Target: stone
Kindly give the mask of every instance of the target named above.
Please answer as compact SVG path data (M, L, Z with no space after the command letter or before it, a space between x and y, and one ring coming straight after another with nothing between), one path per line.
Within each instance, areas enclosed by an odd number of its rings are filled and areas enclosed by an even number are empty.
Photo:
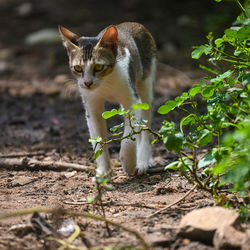
M147 236L147 240L151 245L153 247L170 247L172 239L169 237L161 235L150 234L148 235Z
M234 227L226 225L217 229L214 235L213 239L213 243L217 250L218 249L229 249L240 248L243 243L243 242L245 239L245 234L242 232L235 229Z
M240 223L239 218L239 214L235 211L230 209L219 207L208 207L204 208L198 209L192 211L183 217L180 223L180 226L178 231L178 235L186 237L191 239L198 240L211 244L212 244L214 234L218 228L225 226L233 226L237 227Z
M242 243L241 250L250 250L250 229L248 229L245 234L245 237Z

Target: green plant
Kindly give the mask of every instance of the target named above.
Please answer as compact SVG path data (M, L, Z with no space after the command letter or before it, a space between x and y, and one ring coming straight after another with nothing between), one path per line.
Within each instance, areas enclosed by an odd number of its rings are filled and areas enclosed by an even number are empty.
M249 156L250 144L249 137L250 125L249 120L250 102L249 98L250 90L250 75L249 71L250 61L250 24L249 15L250 11L249 4L246 9L240 4L243 13L237 20L232 27L226 30L221 38L214 39L212 32L208 36L208 44L203 45L195 48L192 54L192 59L198 59L204 54L208 56L208 62L212 64L212 67L201 65L201 68L206 70L211 74L198 84L194 84L190 90L161 106L157 111L161 114L166 114L175 109L180 109L185 111L187 115L180 121L179 128L173 123L165 121L160 131L162 135L164 144L168 150L173 150L177 152L180 159L170 164L165 168L179 170L191 183L196 183L202 188L214 194L218 194L218 189L222 184L233 183L233 191L241 191L241 194L249 196L250 161ZM211 149L206 153L200 161L197 157L197 150L210 144ZM199 113L199 107L196 96L200 97L207 110L203 115ZM196 173L200 168L207 177L206 179ZM184 154L184 149L193 151L191 155ZM236 1L239 6L240 1Z
M104 119L108 119L113 117L117 115L123 115L126 119L129 122L125 123L123 121L123 123L113 126L115 127L110 128L110 130L112 134L112 138L109 140L105 141L100 137L96 137L89 139L90 144L91 143L96 143L96 147L99 143L101 148L97 150L92 158L96 159L102 154L103 150L102 151L103 146L104 146L111 143L112 142L118 142L127 139L136 140L135 135L142 133L144 131L148 131L156 136L160 138L160 134L156 132L151 129L152 128L147 127L147 120L141 120L137 121L135 117L135 111L138 110L149 110L150 106L146 103L138 103L133 105L131 110L124 110L124 108L114 109L110 111L105 111L102 115ZM124 127L127 126L130 128L130 133L124 136L121 136L122 132L119 130Z
M112 187L109 183L110 180L107 178L100 177L96 177L94 183L95 181L95 186L96 194L97 195L88 197L88 202L94 206L97 210L99 214L105 218L106 218L105 208L104 207L102 198L105 191L108 190L112 189ZM105 223L106 229L109 236L111 236L111 231L109 227L108 223Z
M100 143L101 147L111 142L127 139L135 140L135 135L147 130L157 138L152 143L158 140L162 141L169 151L174 151L178 154L179 159L167 165L166 169L178 170L190 182L218 197L221 186L225 184L234 184L228 191L235 191L249 198L250 190L250 119L249 115L250 107L250 74L249 70L250 62L250 10L249 3L244 7L236 0L237 4L243 12L230 29L226 29L222 37L214 39L212 32L207 37L209 43L193 48L192 59L198 59L204 54L208 56L208 61L212 66L199 65L201 68L208 71L209 75L198 84L194 84L190 90L172 100L168 101L158 109L158 113L164 115L178 108L186 113L178 124L165 120L157 133L146 126L147 121L135 121L134 110L150 108L147 104L135 104L132 110L126 111L122 109L104 112L103 117L107 119L116 115L125 115L128 119L128 124L122 123L110 129L115 137L107 141L103 141L101 137L92 138L96 143ZM131 133L122 137L118 131L125 126L131 127ZM199 152L206 147L208 152L200 159ZM201 105L207 109L204 113L199 112ZM102 152L101 148L95 155L96 158Z

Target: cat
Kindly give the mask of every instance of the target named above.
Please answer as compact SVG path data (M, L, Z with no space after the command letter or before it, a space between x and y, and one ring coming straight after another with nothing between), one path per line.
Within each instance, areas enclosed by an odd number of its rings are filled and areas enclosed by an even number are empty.
M106 121L101 117L104 111L104 105L106 101L119 103L126 110L131 109L132 105L136 103L148 103L152 108L154 86L157 62L157 53L156 44L150 32L141 24L133 22L127 22L117 25L111 25L104 29L95 37L91 37L79 36L62 26L59 26L59 31L63 41L63 45L66 47L69 59L69 65L72 72L77 81L82 99L85 109L87 122L91 138L99 136L107 141L107 128ZM152 155L151 138L150 133L145 131L136 137L136 141L126 139L121 142L120 158L123 169L128 175L141 174L145 173L153 161ZM96 172L97 176L103 176L110 177L112 172L110 164L110 159L107 145L105 146L102 153L97 159L97 167ZM147 124L150 128L152 119L152 111L136 111L135 115L137 120L148 120ZM126 125L124 131L124 136L130 132L130 128ZM93 149L98 150L100 147L93 144ZM125 124L128 122L125 117Z

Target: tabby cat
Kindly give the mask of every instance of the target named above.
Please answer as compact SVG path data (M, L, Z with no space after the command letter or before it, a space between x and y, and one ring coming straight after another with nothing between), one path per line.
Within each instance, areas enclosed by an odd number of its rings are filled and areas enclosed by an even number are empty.
M106 122L102 117L105 102L117 102L126 110L131 108L134 103L148 103L151 108L153 101L153 88L155 79L157 60L157 53L155 41L147 29L142 24L131 22L126 22L118 25L112 25L104 29L95 37L78 36L64 27L59 25L59 30L65 47L66 47L69 59L69 65L72 72L77 81L82 99L86 112L86 117L90 135L91 138L99 136L106 140L107 138L107 129ZM136 137L136 142L128 139L121 142L120 158L123 169L127 174L132 175L136 173L141 174L145 173L152 162L152 152L150 135L148 132L144 132ZM97 176L110 176L111 172L109 152L105 145L102 155L97 158ZM148 121L148 126L151 127L152 115L151 111L136 111L136 119L139 120L143 119ZM130 128L126 125L124 131L124 136L130 132ZM96 151L100 148L93 146ZM128 122L125 117L125 124Z

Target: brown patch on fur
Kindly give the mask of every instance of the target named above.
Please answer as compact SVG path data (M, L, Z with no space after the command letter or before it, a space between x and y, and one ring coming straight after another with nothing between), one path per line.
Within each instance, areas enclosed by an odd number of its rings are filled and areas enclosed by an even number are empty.
M115 26L112 26L108 27L100 40L100 44L102 47L111 49L115 55L117 52L117 48L118 36L118 32L116 27Z
M77 36L79 35L77 35L66 28L62 26L59 25L59 27L58 25L59 31L64 40L65 40L65 39L70 41L74 44L76 44L79 37Z

